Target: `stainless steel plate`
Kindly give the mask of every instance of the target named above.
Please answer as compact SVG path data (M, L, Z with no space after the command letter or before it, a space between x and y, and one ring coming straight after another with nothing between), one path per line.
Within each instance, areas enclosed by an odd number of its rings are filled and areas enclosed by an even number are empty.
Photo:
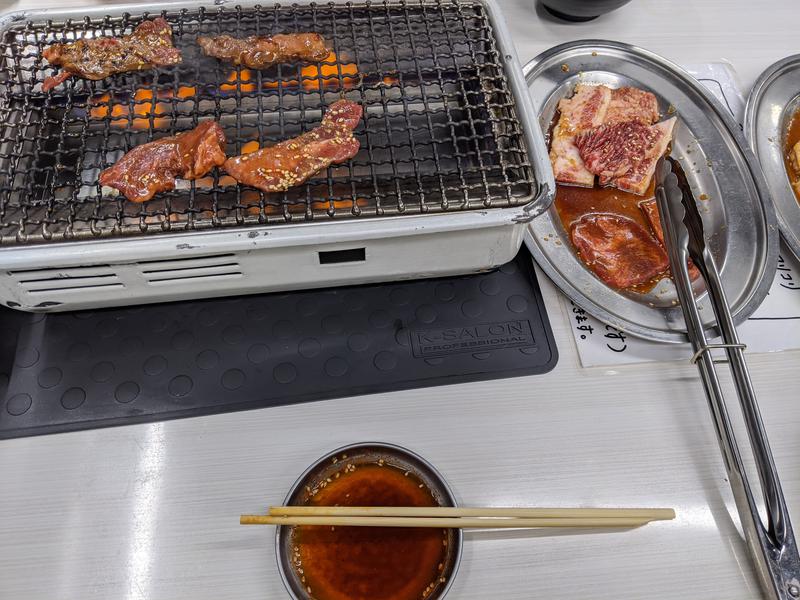
M525 66L524 71L543 132L548 132L560 99L571 94L578 82L601 83L614 87L629 85L649 90L658 97L662 114L674 113L680 118L674 134L672 155L681 161L696 198L704 198L704 222L712 251L721 270L723 282L735 321L741 323L758 307L766 295L776 268L778 241L775 214L761 171L733 119L696 80L678 66L648 51L622 43L598 40L583 40L560 45L541 54ZM551 208L531 223L526 238L526 244L541 268L574 302L601 320L639 337L666 342L687 341L685 326L672 281L665 278L648 294L625 293L610 288L594 275L577 256L555 210ZM704 324L711 329L714 324L713 312L699 282L700 306Z
M796 256L800 257L800 205L791 187L785 168L783 154L788 124L791 117L800 107L800 53L777 62L766 69L755 84L749 96L746 107L744 132L760 162L775 206L781 232L787 244Z

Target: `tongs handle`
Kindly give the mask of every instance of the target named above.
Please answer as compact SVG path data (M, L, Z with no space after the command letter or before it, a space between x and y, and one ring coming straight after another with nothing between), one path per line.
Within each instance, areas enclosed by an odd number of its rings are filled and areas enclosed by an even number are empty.
M776 587L777 598L800 598L800 559L783 493L745 359L743 347L740 343L715 261L709 250L705 247L702 261L695 260L705 281L727 356L757 469L764 499L767 519L766 528L751 497L748 502L759 544L766 555L771 583ZM752 496L748 485L747 491Z
M702 237L702 222L692 222L691 218L700 219L699 214L688 214L681 203L694 202L693 198L678 188L677 179L663 162L658 165L659 175L656 196L672 270L685 320L715 424L741 522L765 591L771 600L797 600L800 596L800 559L789 516L743 353L715 262ZM690 254L704 278L723 342L730 366L762 487L767 514L767 527L763 523L745 471L711 353L692 288L687 265Z
M778 477L743 352L726 299L725 293L711 252L706 251L705 263L699 266L706 282L719 329L724 343L729 345L726 351L734 378L734 382L743 412L748 433L755 457L761 483L764 493L770 533L777 544L782 544L786 536L787 513Z

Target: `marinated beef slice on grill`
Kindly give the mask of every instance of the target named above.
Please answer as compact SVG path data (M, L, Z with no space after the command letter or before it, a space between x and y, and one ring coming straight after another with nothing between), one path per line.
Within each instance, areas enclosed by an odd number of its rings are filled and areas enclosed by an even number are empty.
M657 99L652 93L629 87L614 89L601 85L578 84L572 97L559 101L559 119L552 133L550 156L556 180L561 183L590 187L594 185L595 176L599 176L601 185L614 187L637 194L644 194L650 184L657 160L666 150L671 140L675 118L655 124L659 117Z
M221 166L226 159L225 150L226 138L221 126L216 121L204 121L194 129L138 146L132 149L111 167L103 171L98 179L102 185L116 188L129 200L135 202L143 202L151 199L156 193L174 189L176 178L195 179L204 176L215 166Z
M570 233L573 244L588 267L603 281L610 286L621 289L628 289L647 284L666 271L669 266L668 258L663 248L650 232L631 219L617 215L605 214L590 214L584 216L572 225Z
M315 174L333 164L347 161L358 153L360 144L352 133L362 117L362 108L360 104L346 100L340 100L331 105L319 126L299 136L245 155L229 158L224 165L224 170L240 183L252 186L266 192L283 192L294 186L300 185Z
M325 60L330 53L322 36L316 33L295 33L291 34L277 34L273 36L251 36L243 38L237 38L227 35L211 36L201 36L197 38L198 44L206 55L225 61L255 69L264 69L278 63L309 62L317 62Z
M131 34L121 37L100 37L50 45L43 52L44 58L52 65L61 66L63 70L54 76L44 79L42 90L47 91L55 87L73 75L92 80L101 80L113 74L148 69L160 66L173 65L181 62L181 53L172 44L172 29L165 19L160 17L152 20L142 21Z

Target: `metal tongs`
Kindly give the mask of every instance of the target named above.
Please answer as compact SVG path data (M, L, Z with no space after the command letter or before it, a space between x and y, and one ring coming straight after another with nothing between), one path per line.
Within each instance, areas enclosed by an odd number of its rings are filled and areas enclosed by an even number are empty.
M672 272L694 354L691 360L697 364L715 423L731 487L747 542L768 598L776 600L795 600L800 598L800 557L780 483L744 357L744 345L739 340L715 261L706 243L702 219L680 163L670 157L660 159L656 169L656 198L662 222ZM729 365L743 414L763 493L766 510L766 526L762 519L746 474L715 367L716 362L725 362ZM723 343L710 344L707 339L692 288L687 263L690 257L704 278ZM728 361L715 361L711 353L716 348L724 349Z

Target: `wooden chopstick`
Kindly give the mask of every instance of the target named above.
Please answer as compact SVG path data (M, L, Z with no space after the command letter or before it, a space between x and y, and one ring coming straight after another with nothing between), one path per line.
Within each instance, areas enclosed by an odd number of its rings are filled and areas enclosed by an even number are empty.
M301 525L354 526L413 527L475 528L591 527L636 527L655 520L670 520L676 516L673 509L609 508L509 508L491 507L475 508L435 507L335 507L313 506L281 506L270 508L270 515L241 515L240 524Z
M637 527L656 520L670 520L675 518L675 510L668 508L580 508L420 507L274 506L269 509L269 515L241 515L240 524L340 526L417 527L470 528L611 527Z
M561 508L493 507L362 507L340 506L274 506L269 509L269 516L321 516L354 517L477 517L555 518L559 519L576 518L631 518L645 520L670 520L675 518L675 510L668 508Z
M343 526L453 528L528 528L561 527L605 528L612 527L637 527L648 523L653 519L635 518L524 518L468 517L389 517L301 516L241 515L239 524L248 525L288 525Z

